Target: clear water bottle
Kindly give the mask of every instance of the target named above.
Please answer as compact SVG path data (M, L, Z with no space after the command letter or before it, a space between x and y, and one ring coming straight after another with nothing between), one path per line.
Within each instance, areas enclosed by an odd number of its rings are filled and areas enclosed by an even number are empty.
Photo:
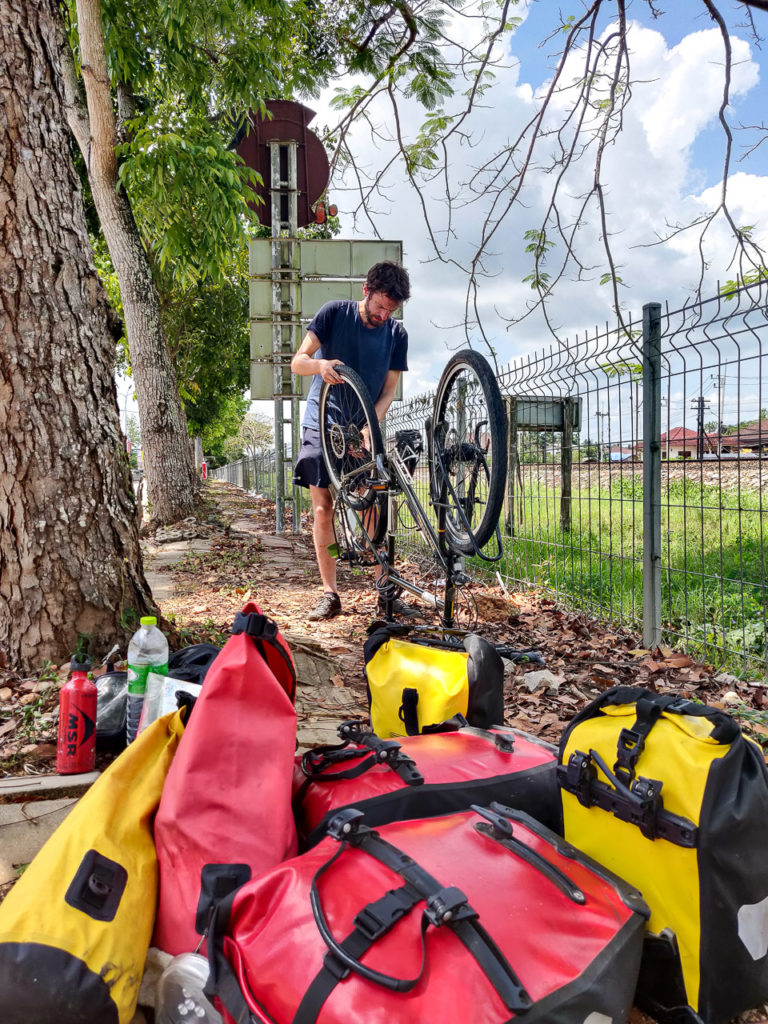
M128 684L126 726L126 739L129 744L136 737L146 692L147 676L150 671L164 675L168 673L169 648L165 636L157 627L157 619L153 615L140 618L140 628L132 637L128 647Z
M155 1024L222 1024L222 1019L220 1015L203 994L203 989L208 978L209 969L207 959L198 953L183 953L172 960L159 979L157 988L155 1004Z

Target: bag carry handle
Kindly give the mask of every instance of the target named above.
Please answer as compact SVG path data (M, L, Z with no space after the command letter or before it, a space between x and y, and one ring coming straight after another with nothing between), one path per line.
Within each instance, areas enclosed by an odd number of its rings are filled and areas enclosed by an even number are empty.
M329 782L358 777L377 765L384 764L398 775L407 786L417 786L424 783L424 777L418 770L412 758L405 754L396 740L385 740L366 728L358 720L348 720L337 727L342 743L313 748L304 754L301 761L302 772L310 781ZM323 775L328 769L344 761L363 757L367 749L371 755L352 768ZM354 743L362 749L351 748L350 743Z
M486 820L487 824L482 822L475 825L476 831L487 836L514 854L549 879L568 899L577 904L582 905L586 904L586 896L576 883L561 870L534 849L528 846L515 836L513 826L509 818L505 813L506 808L497 802L493 802L488 809L477 805L471 805L471 809Z
M474 958L509 1010L522 1013L531 1007L531 1000L500 949L479 921L477 912L470 906L464 893L456 887L445 887L405 853L381 838L379 834L362 823L363 813L351 808L336 814L328 824L328 835L340 842L339 850L316 873L311 883L310 900L314 917L323 940L342 968L341 980L349 970L391 991L410 992L422 977L426 961L426 932L429 926L450 928ZM348 845L363 851L402 877L406 884L363 908L354 919L355 932L340 944L332 934L323 910L316 881L341 856ZM375 970L360 962L359 956L419 902L424 902L420 929L422 953L419 973L413 978L397 978ZM325 967L332 971L326 958Z

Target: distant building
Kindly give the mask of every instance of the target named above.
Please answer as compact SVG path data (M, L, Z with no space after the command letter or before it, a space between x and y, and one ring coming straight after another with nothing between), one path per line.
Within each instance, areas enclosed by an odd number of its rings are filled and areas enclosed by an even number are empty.
M683 427L677 427L662 434L660 439L661 445L661 459L696 459L698 450L698 431ZM703 444L704 454L717 453L717 445L718 435L704 433Z
M610 449L608 453L609 461L614 462L632 461L634 457L634 453L631 448L615 447Z
M748 426L738 429L733 433L723 434L720 440L722 452L742 452L746 450L753 452L768 451L768 420L762 420Z

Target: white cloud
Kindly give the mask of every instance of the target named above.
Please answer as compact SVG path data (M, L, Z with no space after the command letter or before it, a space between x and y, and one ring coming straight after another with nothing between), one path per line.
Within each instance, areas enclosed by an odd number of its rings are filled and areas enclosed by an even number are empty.
M670 247L651 245L672 226L712 208L718 192L711 168L697 165L697 141L715 126L722 95L722 42L717 28L692 33L670 48L659 31L632 24L630 31L633 95L625 114L623 131L606 151L603 170L612 239L621 276L632 286L624 291L628 307L637 315L648 300L682 303L698 279L698 258L694 233L681 234ZM526 63L517 64L513 35L510 67L497 70L495 85L467 124L473 135L452 145L445 171L423 190L441 240L451 233L446 256L465 263L478 245L484 219L493 210L491 184L496 165L485 166L504 141L514 139L533 113L543 83L526 81ZM435 382L449 350L462 345L467 278L457 266L434 260L419 204L398 162L387 175L387 193L372 200L381 236L402 239L414 290L404 319L410 335L410 372L406 379L406 396L416 394ZM532 267L524 251L523 232L539 225L551 190L552 176L543 173L534 178L490 242L485 263L489 276L480 280L477 305L502 363L551 343L541 320L533 318L507 332L504 317L520 312L534 294L522 280ZM595 324L613 320L608 289L597 283L605 265L596 210L591 209L579 236L587 264L595 267L582 283L562 280L553 292L553 317L565 336L590 330ZM730 200L739 224L768 224L768 178L738 171L731 177ZM759 82L759 70L746 41L734 37L733 97L743 96ZM707 256L711 263L710 284L725 274L732 245L720 224L709 233ZM371 168L383 166L392 153L390 144L372 140L361 127L353 135L353 148ZM572 212L594 173L587 157L569 181ZM404 105L399 110L401 132L412 140L419 125L419 112ZM331 192L343 211L352 205L352 194L337 180ZM382 103L375 112L382 132L392 132L392 115ZM450 218L444 201L446 180L455 192ZM372 237L370 225L359 217L356 230L364 237ZM351 216L342 216L345 237L354 235ZM318 121L331 121L326 113Z

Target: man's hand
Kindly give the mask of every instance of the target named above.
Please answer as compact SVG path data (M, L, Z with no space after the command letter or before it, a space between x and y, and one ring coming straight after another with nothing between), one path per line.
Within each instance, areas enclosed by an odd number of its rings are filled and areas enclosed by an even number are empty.
M331 384L336 384L341 383L343 379L336 373L334 367L344 362L339 359L322 359L317 361L318 367L318 373L324 382Z

